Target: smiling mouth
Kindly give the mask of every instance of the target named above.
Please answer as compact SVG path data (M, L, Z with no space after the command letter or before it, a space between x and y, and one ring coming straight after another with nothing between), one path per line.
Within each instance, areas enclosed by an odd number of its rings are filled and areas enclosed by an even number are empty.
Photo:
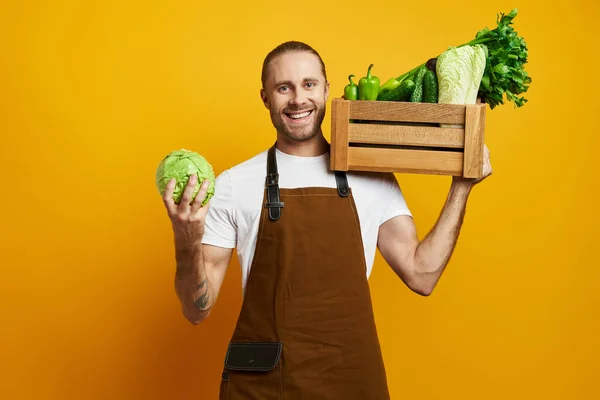
M285 113L286 116L290 119L295 122L299 121L303 121L309 118L313 111L314 110L308 110L308 111L292 113Z

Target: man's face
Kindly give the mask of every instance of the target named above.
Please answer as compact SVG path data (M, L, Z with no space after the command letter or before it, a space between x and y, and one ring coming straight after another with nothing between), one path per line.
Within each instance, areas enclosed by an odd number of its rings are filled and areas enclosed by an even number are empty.
M268 76L265 83L265 88L261 90L261 96L265 105L270 111L271 120L278 132L284 135L289 139L296 142L301 142L312 138L320 132L322 122L324 118L329 87L322 72L319 60L314 54L307 52L288 52L272 61L268 70Z

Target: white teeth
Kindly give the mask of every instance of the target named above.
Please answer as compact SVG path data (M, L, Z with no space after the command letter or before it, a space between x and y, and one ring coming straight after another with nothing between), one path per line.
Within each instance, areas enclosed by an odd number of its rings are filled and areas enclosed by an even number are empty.
M297 119L302 118L308 116L311 112L312 111L308 111L303 113L297 114L289 114L290 118Z

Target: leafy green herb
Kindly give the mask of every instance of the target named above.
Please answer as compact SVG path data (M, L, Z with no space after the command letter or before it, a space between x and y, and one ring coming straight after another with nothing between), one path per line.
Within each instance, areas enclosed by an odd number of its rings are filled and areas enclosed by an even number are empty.
M461 47L469 45L483 44L486 48L486 65L479 89L478 96L493 109L499 105L504 104L504 93L508 101L512 101L517 108L523 106L527 101L523 94L527 92L532 80L524 68L528 57L528 48L526 42L512 27L513 21L517 14L518 10L514 9L508 14L501 13L497 19L497 27L492 30L486 28L478 32L473 40L456 47ZM413 76L425 62L397 78L399 80Z

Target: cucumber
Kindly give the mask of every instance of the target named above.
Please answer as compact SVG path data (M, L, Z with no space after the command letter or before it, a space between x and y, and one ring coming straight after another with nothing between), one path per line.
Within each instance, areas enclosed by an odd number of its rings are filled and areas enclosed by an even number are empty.
M410 102L423 102L423 83L424 77L428 69L425 65L418 70L415 80L415 88L410 97Z
M396 88L379 94L377 100L380 101L406 101L410 96L415 88L415 84L411 79L406 79Z
M428 70L424 75L423 84L423 102L428 103L438 103L438 84L436 74L432 70Z

